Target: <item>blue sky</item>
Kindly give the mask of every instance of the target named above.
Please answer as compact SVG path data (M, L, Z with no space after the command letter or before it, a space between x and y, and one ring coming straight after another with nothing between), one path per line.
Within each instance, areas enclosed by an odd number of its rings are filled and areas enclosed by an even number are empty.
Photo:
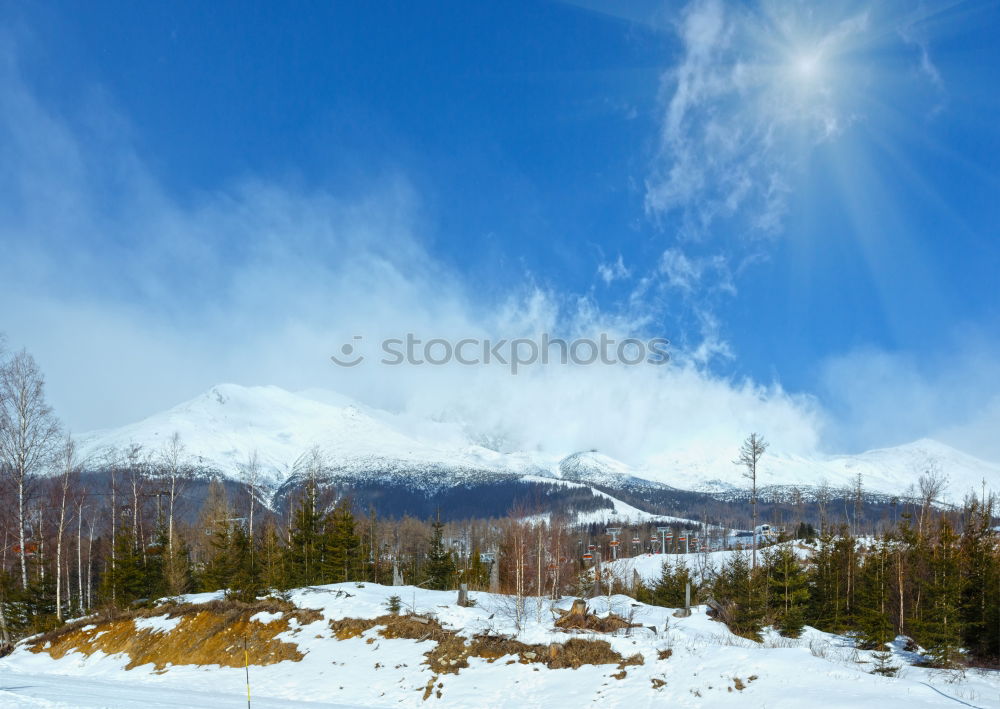
M374 405L467 415L472 402L439 397L451 374L369 372L349 377L326 366L325 353L355 332L373 337L411 329L444 334L613 331L668 336L674 343L678 369L660 384L678 394L636 404L651 381L592 373L518 383L479 374L469 389L504 402L510 416L586 383L601 394L588 404L692 417L711 426L746 405L717 435L759 426L791 449L859 450L933 435L989 459L1000 460L994 432L1000 420L998 186L998 3L729 3L696 0L690 3L311 3L289 8L275 3L15 3L4 5L0 50L2 87L0 238L7 247L0 297L9 302L0 324L11 345L35 351L47 371L53 402L75 430L122 424L193 395L219 381L339 389ZM558 445L589 447L593 432L575 429L558 436ZM718 406L705 408L721 389L733 395ZM505 427L500 415L481 426Z

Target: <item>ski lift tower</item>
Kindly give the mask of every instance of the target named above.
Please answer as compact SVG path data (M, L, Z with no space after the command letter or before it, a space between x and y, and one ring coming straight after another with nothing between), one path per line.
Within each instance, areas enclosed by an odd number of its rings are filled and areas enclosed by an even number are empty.
M612 547L613 560L617 560L617 549L620 543L617 538L622 533L622 528L607 528L606 532L613 537L609 545Z
M661 542L660 553L665 555L666 551L666 534L672 530L669 526L661 526L656 528L656 531L660 534L661 538Z

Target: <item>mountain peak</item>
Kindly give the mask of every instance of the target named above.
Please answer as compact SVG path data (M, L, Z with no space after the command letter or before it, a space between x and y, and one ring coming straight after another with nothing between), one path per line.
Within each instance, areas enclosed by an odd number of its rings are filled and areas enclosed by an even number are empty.
M740 468L732 464L731 452L719 449L674 447L635 467L596 450L582 450L566 455L558 451L512 451L503 453L472 443L459 422L444 423L362 406L348 397L322 389L293 393L276 386L248 386L223 382L194 398L141 421L116 429L91 432L80 437L81 454L96 459L106 448L138 444L155 453L177 432L188 454L198 465L232 477L254 449L276 485L286 478L301 455L317 446L337 470L406 472L432 469L491 473L542 476L605 485L660 483L683 489L726 489L746 487ZM993 487L1000 487L1000 466L982 461L939 441L924 438L901 446L877 449L854 455L827 456L786 454L771 450L763 461L759 484L808 487L824 484L839 488L852 486L860 473L865 489L897 495L917 483L920 475L936 469L949 479L949 488L956 496L979 487L984 479Z

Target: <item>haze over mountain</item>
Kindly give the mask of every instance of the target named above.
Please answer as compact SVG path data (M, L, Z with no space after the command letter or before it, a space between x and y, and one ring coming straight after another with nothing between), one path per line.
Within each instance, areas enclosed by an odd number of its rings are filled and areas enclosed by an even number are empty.
M461 421L435 421L368 407L333 392L313 390L294 394L274 386L247 387L223 383L193 399L138 422L118 428L91 432L80 436L80 451L88 461L97 462L108 448L138 444L148 451L158 451L175 432L179 434L193 465L234 479L252 451L257 450L270 488L276 489L294 473L298 459L316 446L339 476L379 476L387 482L408 482L432 472L436 487L494 477L531 477L597 485L606 488L659 484L681 489L718 493L746 487L741 468L732 463L739 441L733 441L731 448L709 449L703 446L675 447L626 462L593 450L514 450L492 441L489 432L472 430ZM935 440L923 439L902 446L873 450L857 455L829 455L783 451L777 443L765 458L759 483L763 486L810 488L823 485L839 489L853 487L859 473L865 490L891 495L904 494L925 473L933 470L947 477L947 492L955 502L967 491L1000 486L1000 466L976 458Z

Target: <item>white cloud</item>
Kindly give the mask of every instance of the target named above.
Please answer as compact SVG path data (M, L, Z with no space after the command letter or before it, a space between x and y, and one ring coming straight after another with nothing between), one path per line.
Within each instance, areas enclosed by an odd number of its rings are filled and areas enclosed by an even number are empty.
M12 347L26 346L36 354L46 372L54 405L74 430L129 422L198 394L216 383L275 384L289 389L332 388L374 406L469 422L473 434L491 434L513 447L562 451L596 447L629 462L642 461L686 445L718 450L736 446L748 430L759 430L784 451L809 453L822 445L828 417L812 397L787 392L779 385L715 377L702 365L718 357L732 358L712 309L694 303L695 343L676 342L669 367L548 367L512 376L503 368L448 367L415 369L369 366L348 370L334 368L326 357L357 333L370 342L412 331L426 337L516 337L548 332L569 337L600 333L665 335L678 341L675 332L650 332L650 297L661 290L726 292L735 288L727 260L718 254L668 250L654 272L639 279L626 312L606 312L588 297L536 287L527 277L501 301L485 300L464 276L442 265L425 247L419 231L421 205L418 188L398 174L370 178L364 191L299 186L257 177L235 180L186 203L173 197L128 141L129 130L104 130L100 136L46 107L22 81L9 51L0 66L0 170L0 324ZM883 409L865 404L865 395L891 366L870 367L841 403L863 427L872 421L872 439L939 431L954 441L987 439L986 417L999 408L995 396L976 405L983 416L954 431L932 403L905 401L907 411L926 412L893 430L876 426L898 408L886 392ZM708 63L694 67L677 109L679 130L689 130L690 113L717 89ZM725 15L690 28L692 45L710 60L729 41ZM733 208L741 209L756 192L746 176L729 184ZM829 365L829 388L844 391L854 365L846 361ZM125 119L109 108L96 109L88 125L122 125ZM739 149L721 125L705 129L706 141ZM621 257L605 266L611 280L632 276ZM840 440L851 446L860 441L856 428L840 426ZM782 173L777 171L767 190L780 202ZM904 379L888 392L907 391L912 382Z
M724 5L718 0L695 0L686 7L676 27L682 56L663 76L664 106L659 153L647 183L646 208L652 216L680 215L680 233L687 239L704 239L720 221L731 221L730 231L738 235L769 235L779 232L786 211L791 176L812 145L836 137L854 118L842 90L836 64L867 28L867 14L861 11L842 19L828 18L826 27L816 28L812 12L797 6L751 8L742 4Z
M630 462L695 441L706 447L735 447L749 429L761 429L791 450L810 450L818 444L822 418L811 399L788 394L778 387L714 377L698 365L704 354L675 347L669 367L550 366L512 375L503 367L334 367L327 358L355 335L364 335L366 348L382 338L412 332L424 337L516 337L548 332L565 337L648 334L648 311L605 312L588 297L539 288L526 279L500 301L484 300L473 283L439 263L424 247L417 228L421 206L417 189L398 174L369 179L370 189L350 195L322 186L307 189L261 178L239 179L184 204L167 191L127 140L128 129L97 141L90 131L50 109L25 85L12 61L0 73L0 150L11 158L0 166L0 240L6 257L0 263L2 323L13 347L28 346L43 366L57 411L75 431L130 422L191 397L220 382L334 389L374 406L469 422L470 433L504 439L509 447L566 451L596 447ZM105 106L104 122L125 123L123 117ZM628 270L620 259L608 267L616 279Z
M698 292L703 296L719 293L735 295L736 289L727 259L722 253L706 256L689 256L679 247L670 247L662 253L658 269L668 287L677 289L688 295Z
M823 364L821 376L821 396L831 410L833 424L828 431L831 445L856 450L904 443L919 437L934 438L988 460L1000 461L1000 445L996 433L1000 426L1000 343L985 337L964 334L917 355L867 348L832 357Z
M619 254L616 260L612 262L598 264L598 275L607 286L615 281L628 278L630 275L630 271L625 265L621 254Z

